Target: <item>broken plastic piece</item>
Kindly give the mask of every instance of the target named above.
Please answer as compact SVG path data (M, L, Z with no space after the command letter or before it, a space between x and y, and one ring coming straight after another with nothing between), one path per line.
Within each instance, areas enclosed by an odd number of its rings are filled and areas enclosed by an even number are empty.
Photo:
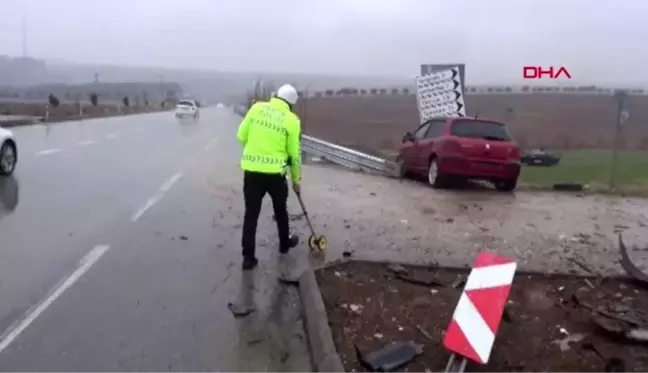
M639 282L646 288L648 285L648 275L642 272L631 260L627 252L627 249L623 242L621 233L618 234L620 248L621 260L620 262L625 271Z
M374 352L364 355L360 352L356 345L356 350L360 361L373 371L381 371L385 372L392 371L409 363L417 356L423 354L423 345L410 341L401 341L397 342L394 342Z
M595 325L602 331L612 338L619 339L630 342L640 343L644 343L648 342L648 329L632 327L627 323L620 320L593 316L592 319Z
M399 279L416 285L427 286L443 286L443 284L434 278L416 276L405 273L397 273L396 276Z
M394 273L399 274L407 274L407 269L401 265L396 263L392 263L387 266L387 270L388 269Z
M242 317L246 316L250 314L256 310L256 307L253 305L237 304L229 302L227 306L234 316L235 317Z

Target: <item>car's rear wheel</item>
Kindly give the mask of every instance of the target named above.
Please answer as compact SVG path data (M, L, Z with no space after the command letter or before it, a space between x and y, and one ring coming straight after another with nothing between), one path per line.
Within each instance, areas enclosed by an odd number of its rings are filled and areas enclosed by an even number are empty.
M8 176L12 174L15 169L16 164L17 160L17 154L16 149L13 143L9 141L5 141L0 148L0 175Z
M434 188L442 188L446 187L447 183L447 176L439 171L438 159L432 158L429 163L428 172L428 183Z
M514 179L510 180L505 180L497 181L495 184L496 189L500 191L508 191L506 192L513 191L516 187L517 183L517 179Z

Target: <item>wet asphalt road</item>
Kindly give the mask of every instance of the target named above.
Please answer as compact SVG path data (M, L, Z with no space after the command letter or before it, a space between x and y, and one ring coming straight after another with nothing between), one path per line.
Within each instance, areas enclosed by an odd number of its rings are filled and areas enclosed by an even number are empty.
M240 269L241 175L238 168L239 146L234 137L239 118L226 109L204 108L200 120L176 120L170 112L15 128L20 157L15 177L0 180L0 334L0 371L201 371L310 370L295 290L276 282L276 232L268 216L260 223L258 241L261 267L249 276L242 276ZM256 299L257 312L243 319L234 319L226 304L240 297L241 287Z

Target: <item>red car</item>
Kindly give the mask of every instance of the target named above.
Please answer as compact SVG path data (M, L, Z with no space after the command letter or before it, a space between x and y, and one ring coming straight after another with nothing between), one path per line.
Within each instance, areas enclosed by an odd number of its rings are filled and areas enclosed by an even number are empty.
M430 184L436 188L441 188L458 179L477 179L491 181L498 190L511 191L515 189L520 171L520 149L506 131L504 124L487 120L464 117L455 117L451 118L436 118L429 120L420 126L413 133L407 132L403 139L397 162L401 178L407 174L414 174L427 177Z

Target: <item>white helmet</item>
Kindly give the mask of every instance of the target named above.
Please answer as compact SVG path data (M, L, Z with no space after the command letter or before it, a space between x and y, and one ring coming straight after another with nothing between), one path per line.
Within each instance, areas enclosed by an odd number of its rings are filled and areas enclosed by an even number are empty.
M292 105L296 104L298 99L298 95L297 91L292 85L288 84L284 84L277 90L276 97L282 99Z

